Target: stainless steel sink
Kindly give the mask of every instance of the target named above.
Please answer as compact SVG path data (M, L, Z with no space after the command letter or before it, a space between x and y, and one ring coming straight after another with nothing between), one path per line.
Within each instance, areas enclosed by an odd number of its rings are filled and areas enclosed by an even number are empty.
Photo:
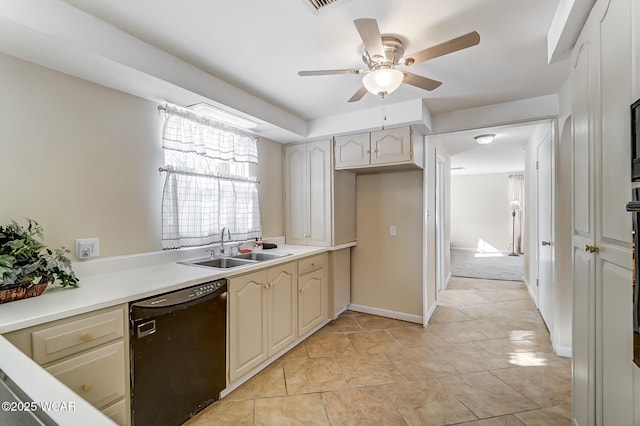
M244 259L239 259L228 257L221 257L219 258L204 258L186 261L178 262L178 263L195 266L210 267L208 268L226 269L250 265L258 262Z
M210 258L211 257L201 258L177 262L180 264L220 269L227 269L250 265L265 261L276 259L291 255L288 253L266 253L258 251L249 253L238 254L234 256L226 256Z
M239 254L232 257L238 259L243 259L261 262L261 261L265 261L272 260L291 255L288 253L267 253L260 251L254 251L254 252Z

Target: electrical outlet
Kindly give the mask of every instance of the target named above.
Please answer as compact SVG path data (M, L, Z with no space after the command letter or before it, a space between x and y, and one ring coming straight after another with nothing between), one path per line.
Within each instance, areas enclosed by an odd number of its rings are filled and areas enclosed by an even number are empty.
M395 225L391 225L389 229L389 235L392 236L397 236L397 229Z
M76 239L76 257L79 259L87 259L99 256L99 238L88 238L84 239Z

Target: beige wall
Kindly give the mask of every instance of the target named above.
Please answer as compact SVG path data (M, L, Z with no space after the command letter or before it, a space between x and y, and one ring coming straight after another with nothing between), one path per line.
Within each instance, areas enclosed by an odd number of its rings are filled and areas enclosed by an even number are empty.
M162 118L155 103L0 54L0 120L2 124L0 182L0 224L13 219L24 223L24 217L34 218L44 226L46 243L55 247L62 245L74 250L76 238L100 237L101 257L161 250L161 198L164 175L157 170L163 163L163 154L160 145ZM270 141L260 141L259 152L266 160L259 168L263 230L265 236L282 235L282 168L281 145Z
M356 205L356 218L357 246L352 249L352 278L351 303L353 304L411 315L422 316L423 196L423 171L405 171L357 176ZM395 225L397 229L397 236L393 237L388 234L390 225Z
M478 248L478 240L483 240L496 249L504 251L508 250L512 239L512 217L509 208L508 181L510 173L492 173L487 174L452 176L451 181L451 246L459 248Z

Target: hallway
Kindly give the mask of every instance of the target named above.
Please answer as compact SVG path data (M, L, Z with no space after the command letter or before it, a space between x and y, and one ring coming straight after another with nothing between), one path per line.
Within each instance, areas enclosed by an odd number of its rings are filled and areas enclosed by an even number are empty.
M401 321L348 311L319 331L222 400L209 407L189 422L188 426L215 425L285 425L292 424L343 425L460 425L474 426L571 425L571 361L553 354L546 327L522 283L510 281L496 281L453 277L446 291L441 292L438 306L427 328Z

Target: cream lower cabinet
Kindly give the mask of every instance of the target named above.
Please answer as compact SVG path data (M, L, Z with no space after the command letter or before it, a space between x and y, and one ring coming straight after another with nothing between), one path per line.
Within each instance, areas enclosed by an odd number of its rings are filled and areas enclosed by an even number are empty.
M128 310L126 305L113 307L48 323L9 333L3 336L71 389L120 425L130 425L129 406L129 366L128 335L125 327Z
M229 383L235 381L291 343L297 338L296 327L297 323L296 268L295 261L283 265L231 279L229 285Z
M328 296L327 253L303 259L298 262L298 337L303 336L328 319Z

